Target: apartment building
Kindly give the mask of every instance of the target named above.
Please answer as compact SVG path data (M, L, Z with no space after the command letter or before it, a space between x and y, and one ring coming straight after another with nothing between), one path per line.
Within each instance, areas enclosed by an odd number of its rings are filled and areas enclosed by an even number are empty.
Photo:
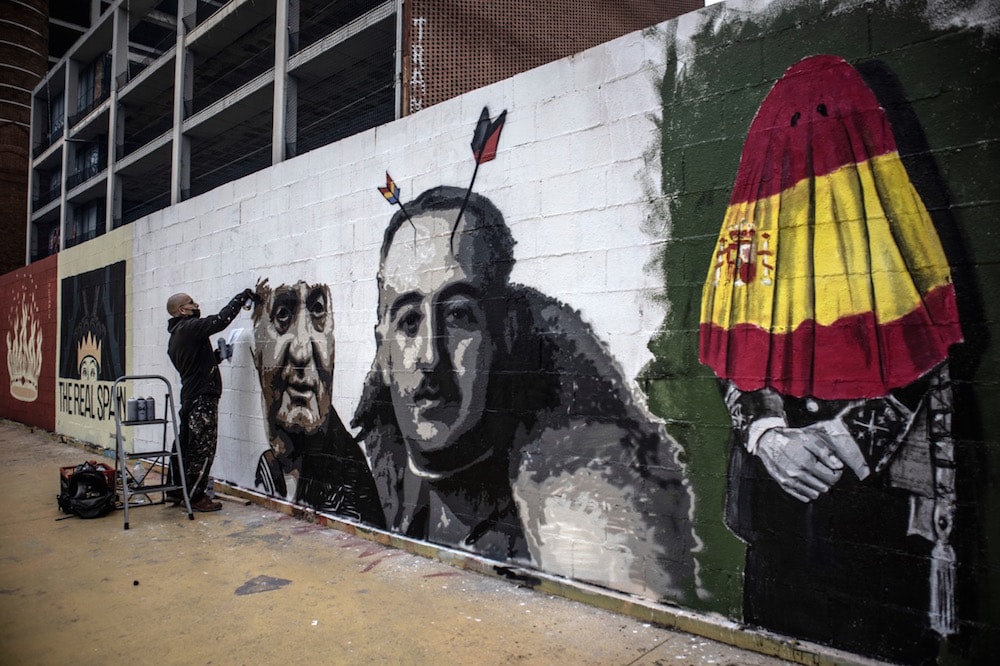
M704 2L651 0L560 0L548 3L511 0L89 0L89 26L32 92L31 148L26 259L28 263L269 166L487 84L703 6Z

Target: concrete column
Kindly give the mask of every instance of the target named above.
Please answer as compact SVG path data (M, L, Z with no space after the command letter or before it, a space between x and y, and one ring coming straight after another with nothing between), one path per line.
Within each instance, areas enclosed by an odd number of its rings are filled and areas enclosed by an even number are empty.
M33 202L34 194L40 187L39 180L34 161L35 157L33 148L43 135L40 127L44 125L46 136L48 132L48 114L42 115L40 100L32 94L31 100L30 119L30 131L27 145L28 155L28 172L26 206L25 254L24 259L24 266L31 264L32 248L32 239L34 235L37 239L37 229L32 218L34 210ZM44 122L40 118L45 118Z
M298 81L293 75L286 76L285 97L285 124L283 140L285 151L285 159L293 157L297 154L297 115Z
M193 93L193 57L185 47L187 29L182 18L196 10L195 0L179 0L177 8L177 35L175 63L174 98L174 122L172 132L171 206L183 200L183 192L190 189L190 142L183 134L183 122L185 118L185 101L191 100Z
M79 62L71 56L66 62L65 98L64 99L64 134L68 135L70 129L68 123L69 117L79 111L78 104L79 78L80 69Z
M394 86L394 118L399 119L402 115L402 103L403 95L402 84L404 36L404 0L395 0L396 26L395 63Z
M285 116L285 126L284 137L286 149L285 159L297 155L297 119L298 97L298 80L293 74L288 74L286 65ZM288 0L288 34L290 39L289 48L290 56L299 49L300 14L300 0ZM287 146L292 146L292 154L288 154ZM294 37L294 42L290 40Z
M64 101L63 108L63 126L61 180L60 205L60 250L65 249L68 236L68 225L72 218L68 210L67 187L67 181L70 170L70 161L75 159L75 153L72 149L72 143L68 140L69 132L69 117L78 111L77 107L79 67L78 62L72 58L66 60Z
M289 52L290 12L294 12L297 21L298 9L296 0L277 0L275 16L275 41L272 130L272 164L276 164L286 159L286 140L288 124L287 101L289 97L287 68Z
M120 181L115 172L115 167L117 156L117 147L123 140L122 115L119 108L117 99L119 92L119 76L128 70L128 13L125 5L119 5L113 9L113 22L111 84L107 145L106 233L115 227L115 219L121 219L121 204Z

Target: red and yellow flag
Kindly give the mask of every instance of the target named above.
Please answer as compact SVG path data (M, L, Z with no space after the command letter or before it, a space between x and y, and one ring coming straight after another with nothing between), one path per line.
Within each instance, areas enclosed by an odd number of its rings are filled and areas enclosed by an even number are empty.
M700 333L700 361L745 391L770 387L783 394L828 399L853 399L880 396L914 381L947 357L949 346L962 339L950 269L935 228L899 157L889 123L876 98L855 69L838 56L814 56L797 63L774 85L754 118L745 143L735 183L703 291Z

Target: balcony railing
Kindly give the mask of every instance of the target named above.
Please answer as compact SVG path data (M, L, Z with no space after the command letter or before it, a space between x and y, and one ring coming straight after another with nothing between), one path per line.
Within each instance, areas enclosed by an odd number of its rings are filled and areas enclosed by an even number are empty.
M151 64L155 60L146 58L139 62L128 62L126 66L126 71L116 76L117 85L119 89L123 88L127 83L139 74Z
M182 21L189 32L202 23L220 10L232 0L223 0L225 1L207 2L197 2L195 11L183 16Z
M123 203L123 212L121 218L115 218L113 221L113 229L132 222L146 215L170 206L170 193L166 192L151 198L143 202L127 201Z
M167 108L161 116L151 121L142 128L132 129L126 121L126 136L123 142L117 146L117 155L119 159L142 147L170 130L173 125L173 118L172 109Z
M99 95L95 96L94 100L80 109L74 114L70 116L69 121L70 127L75 125L104 101L110 97L110 89L105 89L100 92Z
M60 196L61 192L61 186L58 184L45 192L39 194L34 200L34 209L37 210L43 207Z
M164 55L176 42L176 36L171 34L166 36L156 44L147 48L155 53L142 56L134 60L130 59L127 64L126 71L118 75L116 79L119 89Z
M33 263L40 260L57 253L57 251L53 251L48 248L43 248L38 250L32 251L30 263Z
M33 157L36 157L43 152L62 136L63 128L60 126L59 128L54 130L40 141L33 146Z
M99 160L97 164L93 164L75 172L67 178L67 190L71 190L77 186L96 176L107 168L107 159L106 157Z
M229 69L224 73L210 82L201 82L200 86L196 84L193 103L185 101L185 112L188 117L206 108L274 67L274 45L270 44L253 57Z
M72 247L103 234L103 225L97 225L96 227L78 232L77 234L66 239L66 248Z

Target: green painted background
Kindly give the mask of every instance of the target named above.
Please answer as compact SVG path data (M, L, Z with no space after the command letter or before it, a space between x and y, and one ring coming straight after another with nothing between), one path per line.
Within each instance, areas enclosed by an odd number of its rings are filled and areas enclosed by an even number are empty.
M713 595L700 608L740 619L743 546L722 524L729 420L712 372L698 363L698 331L701 291L735 176L746 132L763 98L786 69L807 56L825 53L842 56L862 73L888 113L905 166L931 213L953 267L966 342L952 351L952 370L956 383L955 435L959 468L959 518L963 581L958 600L963 623L961 636L942 648L943 662L978 661L1000 646L998 612L1000 601L1000 366L996 340L1000 338L1000 110L1000 39L977 28L933 27L925 16L949 3L816 2L776 3L752 13L714 5L701 13L718 19L691 33L689 25L667 24L667 71L662 83L662 189L666 235L662 257L668 315L660 335L649 344L656 358L641 378L654 411L669 422L672 433L685 445L689 472L697 498L696 525L706 548L700 557L704 584ZM954 2L955 16L972 2Z

